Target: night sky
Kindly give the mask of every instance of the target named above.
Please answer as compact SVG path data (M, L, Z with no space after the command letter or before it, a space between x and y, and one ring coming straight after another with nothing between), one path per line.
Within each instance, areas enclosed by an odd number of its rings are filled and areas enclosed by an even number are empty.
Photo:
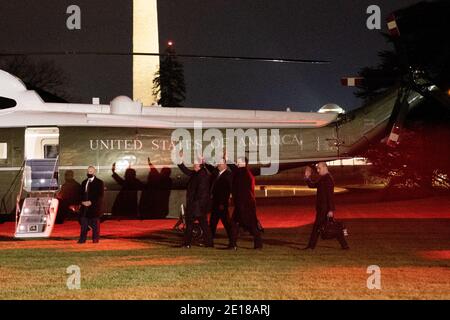
M283 0L160 0L158 4L161 52L169 39L173 40L178 53L213 55L260 56L332 60L330 65L311 65L250 62L184 60L187 96L184 106L285 110L288 106L294 111L317 111L324 103L334 102L348 110L359 106L362 102L353 96L353 90L340 86L340 76L353 75L362 67L378 63L377 52L390 48L377 30L366 29L367 7L375 3L382 9L382 31L386 31L385 19L392 11L417 2L412 0L344 1L317 0L313 1ZM96 51L131 51L131 18L132 6L130 1L47 0L35 1L2 1L0 3L0 28L1 50L36 51L69 50ZM101 97L101 103L107 103L116 96L121 94L132 95L131 59L126 57L51 57L45 58L54 60L67 74L70 80L67 86L72 102L90 103L93 96ZM82 30L74 32L66 29L66 8L71 4L80 5L82 12Z

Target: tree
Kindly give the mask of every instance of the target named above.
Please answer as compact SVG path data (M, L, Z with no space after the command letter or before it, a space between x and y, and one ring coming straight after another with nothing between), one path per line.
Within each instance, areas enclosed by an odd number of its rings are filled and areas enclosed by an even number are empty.
M369 170L371 174L388 179L388 187L398 186L430 190L437 185L450 187L450 149L447 141L450 141L450 111L444 107L438 106L432 101L427 101L424 105L409 114L403 130L400 144L394 148L388 146L381 142L368 149L362 156L366 157L372 165Z
M179 107L181 102L185 100L186 88L184 78L184 72L182 64L178 60L175 51L170 43L165 51L160 63L159 71L155 72L155 77L153 81L153 94L160 97L157 103L165 107Z
M396 12L397 16L401 17L400 38L395 38L385 34L386 40L395 46L396 51L383 51L379 53L381 61L377 66L360 69L359 76L364 77L364 83L354 95L367 101L377 96L396 84L403 86L413 87L411 81L411 71L420 70L429 82L435 84L445 92L449 89L450 81L450 47L449 42L440 37L448 29L449 23L444 8L450 8L444 1L422 2ZM370 148L364 155L372 164L371 173L389 180L389 186L399 185L430 190L435 184L450 186L450 150L446 142L450 137L450 111L448 107L434 99L427 98L425 103L411 112L407 117L401 133L401 143L393 149L382 142Z
M447 16L450 9L450 2L443 0L427 2L421 2L395 12L396 21L399 26L400 36L392 36L388 34L381 34L396 50L383 51L378 54L381 61L377 66L363 68L358 72L359 76L364 78L364 82L355 95L367 101L384 92L397 83L407 83L410 79L412 70L421 70L427 79L445 91L450 88L450 42L446 40L447 32L450 28L450 21Z
M405 76L400 67L399 57L397 53L393 51L386 51L388 50L377 53L381 61L376 67L363 67L358 73L359 77L364 78L363 84L358 89L355 95L367 102L373 99L401 81L402 77Z
M12 74L21 79L29 90L34 90L47 102L67 102L70 98L69 94L65 90L68 80L62 69L56 66L53 61L45 60L32 61L31 59L26 56L15 56L13 57L5 57L0 60L0 69Z

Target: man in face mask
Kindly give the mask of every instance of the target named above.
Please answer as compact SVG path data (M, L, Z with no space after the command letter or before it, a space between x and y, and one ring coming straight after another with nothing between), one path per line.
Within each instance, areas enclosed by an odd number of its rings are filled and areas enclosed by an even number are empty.
M92 238L94 243L98 243L100 235L100 217L102 213L102 206L104 191L104 182L95 176L96 170L94 166L89 166L87 170L87 179L82 182L81 189L81 195L82 203L81 201L80 219L81 229L79 243L85 243L86 241L89 228L91 228L93 233Z

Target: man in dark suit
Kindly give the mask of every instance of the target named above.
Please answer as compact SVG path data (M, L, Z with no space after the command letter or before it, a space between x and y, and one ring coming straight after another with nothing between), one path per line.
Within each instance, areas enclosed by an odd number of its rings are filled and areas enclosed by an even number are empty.
M237 239L239 234L239 230L241 227L250 232L250 233L254 238L254 249L262 249L263 243L260 229L258 227L258 221L256 213L255 183L255 179L252 172L248 167L248 158L239 158L237 161L237 165L231 164L229 166L232 171L232 195L234 203L234 209L232 217L232 245L236 251L237 247Z
M210 192L212 201L212 205L210 221L210 226L212 238L214 239L216 232L218 222L221 221L226 231L229 241L228 248L234 248L231 231L231 223L229 215L229 204L232 182L232 173L228 167L225 159L221 159L216 167L209 164L205 164L207 169L212 173L212 182Z
M58 213L56 219L56 223L60 224L64 223L65 219L74 212L76 207L80 206L81 196L81 186L74 178L74 172L71 170L67 170L65 173L65 182L62 186L60 191L58 192L57 197L59 200L59 206Z
M332 177L325 162L319 162L317 166L317 171L320 177L317 181L311 181L311 175L312 171L310 167L307 167L305 171L305 181L309 188L317 188L316 203L316 216L308 246L304 249L314 249L317 243L321 229L329 217L332 218L335 210L334 197L334 182ZM342 234L337 237L342 249L349 249L348 245L343 234Z
M95 167L89 166L87 172L87 179L82 182L81 186L82 198L80 214L80 222L81 226L80 237L78 243L85 243L86 241L89 228L92 228L92 238L94 243L98 243L100 235L100 217L102 213L102 204L104 192L104 184L102 180L98 179L95 175L96 171Z
M193 234L194 221L198 220L204 235L207 247L212 247L214 246L207 220L207 214L209 210L210 198L210 174L199 160L193 165L193 170L189 169L181 162L178 166L183 173L190 177L188 182L186 194L186 213L185 211L186 228L182 246L186 248L190 248L192 240ZM180 151L180 158L183 159L183 151Z

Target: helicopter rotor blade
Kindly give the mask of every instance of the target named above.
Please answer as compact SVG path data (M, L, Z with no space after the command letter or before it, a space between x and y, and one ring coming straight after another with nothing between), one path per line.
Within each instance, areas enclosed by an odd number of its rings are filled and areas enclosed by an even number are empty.
M210 55L182 54L172 54L176 57L183 58L220 60L249 61L269 62L278 63L308 64L329 64L331 61L323 60L299 59L282 58L260 57L234 56ZM72 51L56 51L54 52L0 52L0 56L33 56L56 55L93 55L116 56L166 56L166 53L156 53L138 52L134 53L118 52L94 52Z

